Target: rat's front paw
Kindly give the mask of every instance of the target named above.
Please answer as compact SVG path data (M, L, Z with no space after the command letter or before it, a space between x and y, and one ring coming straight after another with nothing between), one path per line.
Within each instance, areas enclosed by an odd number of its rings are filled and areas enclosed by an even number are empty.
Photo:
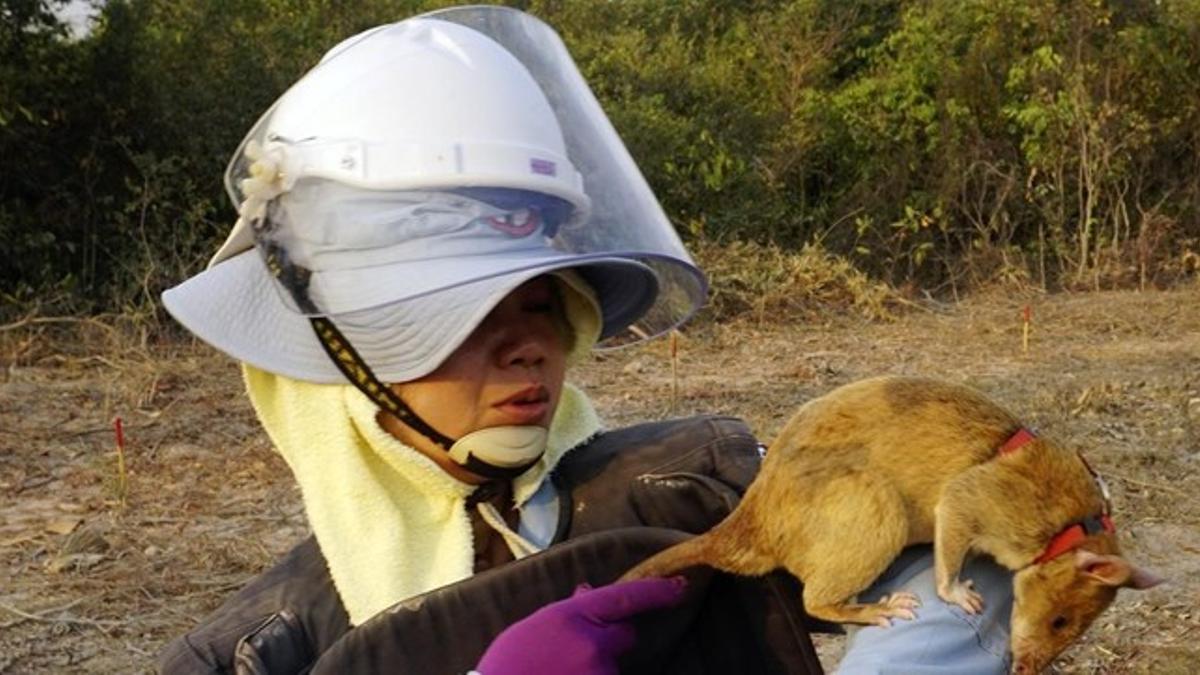
M882 597L874 606L874 618L868 618L867 622L885 628L890 627L892 618L898 618L912 621L917 617L913 610L921 606L919 596L908 592L900 591Z
M969 580L960 581L956 580L947 586L939 586L938 594L945 602L958 605L967 612L971 614L977 614L983 609L983 598L979 593L973 590L973 582Z

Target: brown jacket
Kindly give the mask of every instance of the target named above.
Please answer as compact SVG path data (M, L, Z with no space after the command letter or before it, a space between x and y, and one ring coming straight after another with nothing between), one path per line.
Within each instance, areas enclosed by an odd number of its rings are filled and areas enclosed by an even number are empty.
M307 539L204 620L198 628L166 645L159 664L163 673L279 673L332 672L463 673L471 668L498 631L543 605L568 595L584 580L594 585L609 583L638 561L692 533L704 532L730 512L759 468L759 446L743 423L733 418L705 416L639 425L605 433L565 456L552 477L560 493L561 514L554 545L543 553L483 571L466 580L400 603L352 631L315 539ZM623 672L669 672L820 673L794 579L781 575L746 580L701 570L690 574L689 599L684 606L639 622L638 645L623 665Z

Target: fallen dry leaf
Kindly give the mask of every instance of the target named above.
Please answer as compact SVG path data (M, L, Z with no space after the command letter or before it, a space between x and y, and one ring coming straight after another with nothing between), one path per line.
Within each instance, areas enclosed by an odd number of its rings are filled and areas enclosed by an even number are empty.
M76 517L64 517L49 521L45 526L46 531L54 534L63 535L71 534L82 522L82 518Z

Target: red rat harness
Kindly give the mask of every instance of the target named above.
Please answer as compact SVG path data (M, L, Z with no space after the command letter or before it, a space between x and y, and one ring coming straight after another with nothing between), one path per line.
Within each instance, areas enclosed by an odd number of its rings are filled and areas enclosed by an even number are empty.
M1034 560L1035 564L1045 563L1075 548L1089 536L1104 531L1115 534L1115 526L1109 514L1109 494L1106 484L1087 462L1080 452L1079 457L1104 496L1105 508L1100 514L1088 516L1078 522L1070 524L1053 536L1041 555ZM1027 428L1020 428L998 448L997 454L1002 456L1016 451L1036 438L1035 434Z

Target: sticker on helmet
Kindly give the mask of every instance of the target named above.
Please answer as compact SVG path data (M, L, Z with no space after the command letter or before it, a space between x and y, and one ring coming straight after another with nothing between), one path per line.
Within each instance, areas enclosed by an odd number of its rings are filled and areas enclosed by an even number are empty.
M557 172L556 163L550 160L535 158L530 158L530 168L533 173L550 176L556 176Z

